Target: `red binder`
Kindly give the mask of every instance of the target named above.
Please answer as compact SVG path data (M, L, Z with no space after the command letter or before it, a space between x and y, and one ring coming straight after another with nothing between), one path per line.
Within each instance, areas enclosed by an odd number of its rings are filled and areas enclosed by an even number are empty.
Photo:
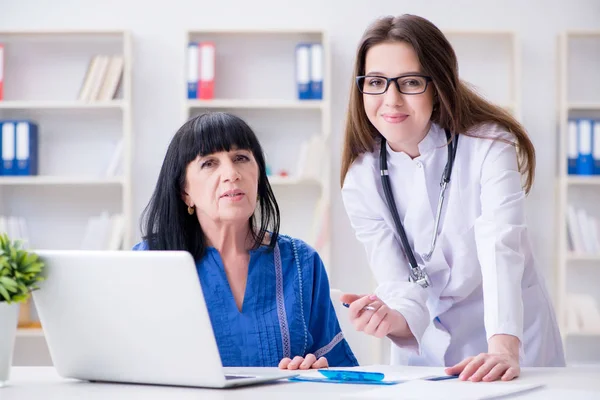
M3 90L4 70L4 45L0 43L0 101L3 100Z
M199 43L199 56L200 60L199 65L198 98L201 99L213 99L214 97L215 60L215 46L214 42L203 41Z

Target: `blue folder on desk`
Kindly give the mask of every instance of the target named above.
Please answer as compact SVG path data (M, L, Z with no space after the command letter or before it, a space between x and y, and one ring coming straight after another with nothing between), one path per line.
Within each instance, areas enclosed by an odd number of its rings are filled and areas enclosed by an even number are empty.
M300 375L288 379L291 381L329 383L354 384L381 385L393 385L405 382L405 380L385 380L385 374L378 372L374 372L350 370L342 370L320 369L318 371L323 377L319 377ZM440 376L424 378L426 380L434 381L458 378L454 375L452 376Z

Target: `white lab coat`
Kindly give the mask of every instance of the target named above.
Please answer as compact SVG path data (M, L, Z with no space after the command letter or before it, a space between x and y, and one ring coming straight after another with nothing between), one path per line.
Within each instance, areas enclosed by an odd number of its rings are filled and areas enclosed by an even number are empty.
M439 126L432 124L430 131L419 145L420 156L413 159L403 152L395 152L388 146L388 167L392 189L399 214L418 263L424 265L433 285L425 289L408 280L409 265L400 245L382 188L379 167L379 148L362 155L353 163L346 176L342 191L343 202L357 238L365 246L370 266L379 285L375 293L392 308L403 314L417 341L396 341L392 348L392 364L436 366L451 366L467 357L487 351L487 339L496 334L511 334L521 340L521 366L565 366L564 353L555 315L543 278L537 271L525 219L525 199L514 146L503 141L486 139L480 137L503 137L514 142L514 138L495 125L485 125L471 132L479 137L460 136L455 162L442 213L436 248L429 263L420 256L429 251L440 189L440 180L448 157L445 133Z

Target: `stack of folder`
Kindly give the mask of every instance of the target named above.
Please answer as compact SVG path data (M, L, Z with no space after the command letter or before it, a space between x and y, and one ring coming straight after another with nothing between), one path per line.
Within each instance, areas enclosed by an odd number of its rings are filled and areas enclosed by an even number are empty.
M568 175L600 175L600 120L595 120L588 118L579 118L577 119L569 119L568 124Z
M321 43L299 43L296 47L296 75L297 95L299 100L323 100L323 48Z
M38 174L38 125L32 121L24 120L4 120L0 122L0 131L2 138L0 145L0 152L2 155L2 164L0 168L0 174L7 176L30 176Z

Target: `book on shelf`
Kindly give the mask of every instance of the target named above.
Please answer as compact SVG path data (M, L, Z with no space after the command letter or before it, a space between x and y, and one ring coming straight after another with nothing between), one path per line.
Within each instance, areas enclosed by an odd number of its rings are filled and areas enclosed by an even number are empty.
M16 216L8 216L0 215L0 233L6 233L11 240L19 240L24 248L30 247L30 240L26 221L24 217Z
M120 138L116 144L114 149L109 163L105 171L105 177L109 178L119 176L122 174L122 164L124 148L124 139Z
M313 135L311 138L303 142L300 148L296 169L296 175L301 179L313 179L322 180L323 159L325 161L327 156L326 152L328 148L325 137L321 135Z
M38 174L38 125L34 122L26 120L0 120L0 132L2 137L0 143L0 147L2 155L2 164L0 168L0 174L7 176L32 176Z
M111 215L107 212L103 212L99 215L93 216L89 218L81 244L80 248L83 250L120 250L123 244L125 229L125 220L123 214L115 214Z
M579 293L570 293L567 297L567 327L569 332L596 332L600 333L600 312L597 304L593 297L590 295Z
M4 98L4 46L1 42L0 45L0 100L1 102Z
M215 80L216 47L214 42L210 41L188 42L187 67L187 93L188 99L196 99L209 100L214 98Z
M590 215L582 208L577 208L570 204L567 207L567 222L568 250L573 253L584 255L588 254L595 255L600 255L600 229L599 220L595 217Z
M323 47L321 43L301 42L296 45L295 54L295 74L297 93L298 100L321 100L323 97L323 76L324 64Z
M124 59L122 55L115 55L111 56L105 55L94 55L90 61L83 81L79 91L78 100L83 101L108 101L116 98L119 86L122 80L124 65Z
M567 162L568 168L567 173L570 175L581 175L585 176L596 175L600 175L600 120L589 118L570 118L567 124Z

